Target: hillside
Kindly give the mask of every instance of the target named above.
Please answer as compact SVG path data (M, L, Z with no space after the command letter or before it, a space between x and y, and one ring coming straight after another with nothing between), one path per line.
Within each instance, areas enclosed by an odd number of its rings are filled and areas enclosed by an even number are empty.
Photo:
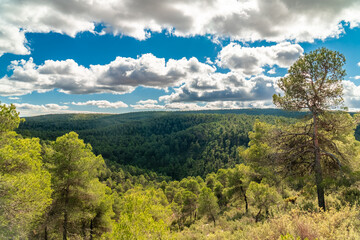
M267 122L272 123L279 119L286 120L281 117L299 117L305 114L289 112L274 109L245 109L241 110L228 110L189 112L143 112L114 115L92 114L79 114L47 115L27 118L20 126L17 132L27 137L38 137L43 140L54 140L58 137L68 132L73 131L77 132L81 138L92 145L95 154L101 154L109 162L124 165L131 165L151 170L178 179L188 176L204 176L221 168L232 167L241 161L237 153L237 148L248 144L248 133L251 129L256 119Z

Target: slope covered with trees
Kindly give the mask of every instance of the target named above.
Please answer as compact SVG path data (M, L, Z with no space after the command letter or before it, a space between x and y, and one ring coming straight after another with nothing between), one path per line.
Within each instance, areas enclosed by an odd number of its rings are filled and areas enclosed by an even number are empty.
M278 121L287 121L289 120L272 114L287 116L299 116L304 115L269 109L271 110L239 110L237 114L230 114L226 111L222 113L197 113L177 112L135 113L120 115L56 115L27 118L25 122L20 125L18 132L24 136L38 137L44 140L54 140L58 137L70 131L76 131L83 140L91 144L96 154L100 154L110 162L125 165L130 165L151 170L176 179L180 179L187 176L203 176L220 168L231 167L240 162L237 148L248 144L248 133L252 128L255 119L271 123ZM246 112L251 114L242 114Z

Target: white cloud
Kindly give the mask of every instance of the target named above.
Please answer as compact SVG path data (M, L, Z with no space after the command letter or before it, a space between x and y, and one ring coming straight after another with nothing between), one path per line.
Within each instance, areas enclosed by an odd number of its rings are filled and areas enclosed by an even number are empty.
M147 100L141 100L136 103L139 104L143 104L141 105L150 104L157 104L158 102L158 101L153 99L149 99Z
M263 67L266 66L272 67L275 65L282 68L287 68L293 64L302 54L304 50L302 48L299 44L292 44L287 42L283 42L276 45L265 47L243 47L236 43L232 43L223 48L220 52L218 56L217 63L220 67L224 68L228 68L233 70L240 71L244 74L249 75L254 75L262 73L264 71Z
M275 107L272 102L272 100L266 100L264 101L220 101L207 103L205 106L208 109L234 109L253 108L273 108Z
M360 68L360 62L359 62L357 64Z
M213 65L215 63L212 61L211 60L208 56L206 59L206 63L210 65Z
M170 95L161 96L159 101L164 101L169 103L176 102L204 102L227 101L262 101L271 99L273 94L277 92L278 90L276 83L277 78L268 77L263 75L255 76L257 77L247 78L239 72L230 72L225 74L219 73L213 74L210 76L206 76L202 78L195 78L175 90L175 92Z
M137 104L133 105L129 105L133 108L139 110L150 110L165 109L165 106L156 104Z
M51 104L39 105L35 105L27 103L15 103L14 105L18 108L16 109L31 110L57 110L64 110L70 108L67 106L63 106L56 104Z
M346 80L341 83L343 83L344 91L344 104L350 109L360 109L360 86L354 85L356 84L350 81Z
M157 100L149 99L147 100L141 100L136 103L138 104L133 105L129 105L135 109L146 109L150 110L161 109L165 109L165 106L163 105L159 105Z
M18 97L8 97L8 99L13 100L20 100L20 98Z
M267 72L268 74L272 74L271 75L276 73L276 69L274 68L273 68L268 71Z
M204 103L193 103L189 103L179 102L169 103L164 106L160 105L157 106L162 107L158 109L172 110L191 111L208 110L231 109L255 108L274 108L275 106L273 105L271 100L269 101L219 101ZM152 107L153 108L138 108L141 109L156 109Z
M194 103L182 103L178 102L176 103L172 103L166 104L165 108L167 109L174 110L184 110L182 111L191 110L203 110L207 109L203 106L199 106L198 104Z
M6 52L17 54L28 54L29 50L26 45L25 32L37 32L46 33L51 31L66 34L73 37L79 32L88 31L94 32L95 23L102 23L105 27L102 34L109 33L117 35L126 35L143 40L150 36L149 30L155 32L159 32L165 29L177 36L190 36L211 34L215 38L227 37L243 41L252 41L263 40L280 42L285 40L308 41L330 37L335 37L344 31L341 22L349 22L351 27L358 27L360 20L360 2L356 0L330 1L319 0L305 1L283 0L272 1L266 0L136 0L129 1L125 0L68 0L64 1L54 0L13 0L3 2L0 6L0 55Z
M99 108L124 108L128 107L128 105L121 101L114 102L110 102L106 100L90 100L86 102L74 102L70 103L73 105L82 106L96 106Z
M88 68L77 64L74 60L70 59L63 61L57 61L49 60L45 61L43 65L37 65L33 63L33 59L16 61L12 61L10 68L14 71L11 76L4 76L0 81L0 95L7 96L17 96L27 94L34 91L43 92L58 89L62 92L70 94L109 93L121 94L131 92L138 86L153 87L151 88L165 89L171 86L176 86L185 82L189 78L214 73L216 68L200 62L195 58L186 59L184 58L178 60L170 59L166 62L164 58L158 58L151 54L145 54L136 59L130 58L118 57L113 61L105 65L92 65Z
M37 105L26 103L13 103L16 107L17 111L19 111L21 116L30 116L48 114L68 113L69 113L73 112L67 109L70 107L51 103L49 104Z

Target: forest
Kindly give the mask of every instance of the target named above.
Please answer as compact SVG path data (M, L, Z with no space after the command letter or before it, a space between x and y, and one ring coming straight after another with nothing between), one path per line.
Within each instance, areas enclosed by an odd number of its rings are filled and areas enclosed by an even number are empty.
M254 239L360 239L360 142L359 115L347 112L343 105L341 81L345 73L342 69L345 60L342 54L322 48L304 55L289 69L288 75L278 81L278 85L283 91L282 95L273 95L273 102L279 109L254 109L189 112L143 112L114 115L98 114L78 114L48 115L21 119L14 105L0 105L0 239Z

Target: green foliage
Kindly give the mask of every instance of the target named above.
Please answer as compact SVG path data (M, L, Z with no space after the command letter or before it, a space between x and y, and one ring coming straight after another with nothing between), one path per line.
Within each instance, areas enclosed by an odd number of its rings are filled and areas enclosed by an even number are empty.
M111 191L103 184L99 182L98 177L100 170L104 168L104 161L101 156L95 156L92 152L91 146L78 139L78 134L72 132L56 139L56 141L45 147L45 154L44 159L51 174L52 178L52 187L54 191L52 195L53 201L48 213L43 227L51 238L58 238L60 233L65 239L68 236L86 237L91 235L91 237L99 236L104 232L111 230L111 225L110 217L112 216Z
M4 104L0 104L0 133L11 131L15 130L19 125L21 121L20 117L19 119L19 114L16 110L16 107L12 104L9 106L8 106Z
M281 197L278 193L274 187L270 187L268 184L262 183L251 182L248 188L247 194L248 192L250 202L253 206L257 208L258 212L255 218L258 222L261 212L265 212L267 215L269 211L272 206L280 202L281 198Z
M40 155L41 149L38 139L23 139L12 132L1 135L0 146L0 193L0 238L4 239L11 238L15 236L25 238L41 218L42 213L51 202L50 196L52 191L50 187L50 175L47 171L43 169Z
M31 231L38 223L41 219L43 212L51 202L50 196L52 191L50 187L50 175L43 167L41 155L41 146L38 139L34 138L30 139L25 139L11 131L18 126L20 120L14 106L7 107L6 105L0 105L0 239L7 239L20 238L24 239L28 237Z
M245 208L247 212L248 210L248 202L246 192L248 187L251 180L254 176L255 174L250 167L243 164L238 165L233 169L229 169L227 174L228 182L228 187L224 189L224 190L229 198L234 197L238 199L242 199L245 203Z
M140 188L134 188L134 189L127 191L121 199L119 204L120 208L120 215L118 220L114 224L113 232L105 235L104 238L109 239L139 240L156 239L169 239L170 230L169 229L171 213L167 200L162 190L153 189L153 188L145 190Z
M331 148L332 151L328 152L320 148L321 135L320 131L325 128L330 134L334 134L333 129L327 127L335 122L323 115L327 115L326 111L342 104L343 100L342 96L343 92L343 87L341 82L346 74L343 66L345 63L345 57L338 52L329 50L325 48L321 48L311 52L301 57L292 65L288 71L288 75L280 79L278 83L279 88L284 91L284 97L274 94L273 99L274 104L285 109L298 111L304 109L309 110L313 120L309 128L306 124L300 134L303 137L292 147L300 150L305 141L306 147L311 146L311 149L307 149L301 153L313 154L314 160L307 165L313 165L315 179L315 183L317 188L318 202L319 206L325 210L324 187L323 176L322 155L336 160L334 153L338 152L337 146ZM286 153L292 144L284 145L287 147L282 151ZM284 136L294 135L287 133L280 134L280 138ZM332 146L335 142L325 138Z
M320 113L322 111L338 105L343 102L342 94L343 88L341 81L345 77L346 73L343 67L345 63L345 57L338 52L329 50L325 48L320 48L304 55L297 60L288 70L288 75L279 80L278 85L284 93L283 98L279 95L274 95L273 98L274 104L285 109L298 111L302 109L308 109L312 112Z
M218 215L219 211L219 207L217 201L217 199L212 190L206 187L202 188L201 193L199 197L199 207L198 209L200 216L206 216L211 220L214 222L214 226L216 223L216 219Z

